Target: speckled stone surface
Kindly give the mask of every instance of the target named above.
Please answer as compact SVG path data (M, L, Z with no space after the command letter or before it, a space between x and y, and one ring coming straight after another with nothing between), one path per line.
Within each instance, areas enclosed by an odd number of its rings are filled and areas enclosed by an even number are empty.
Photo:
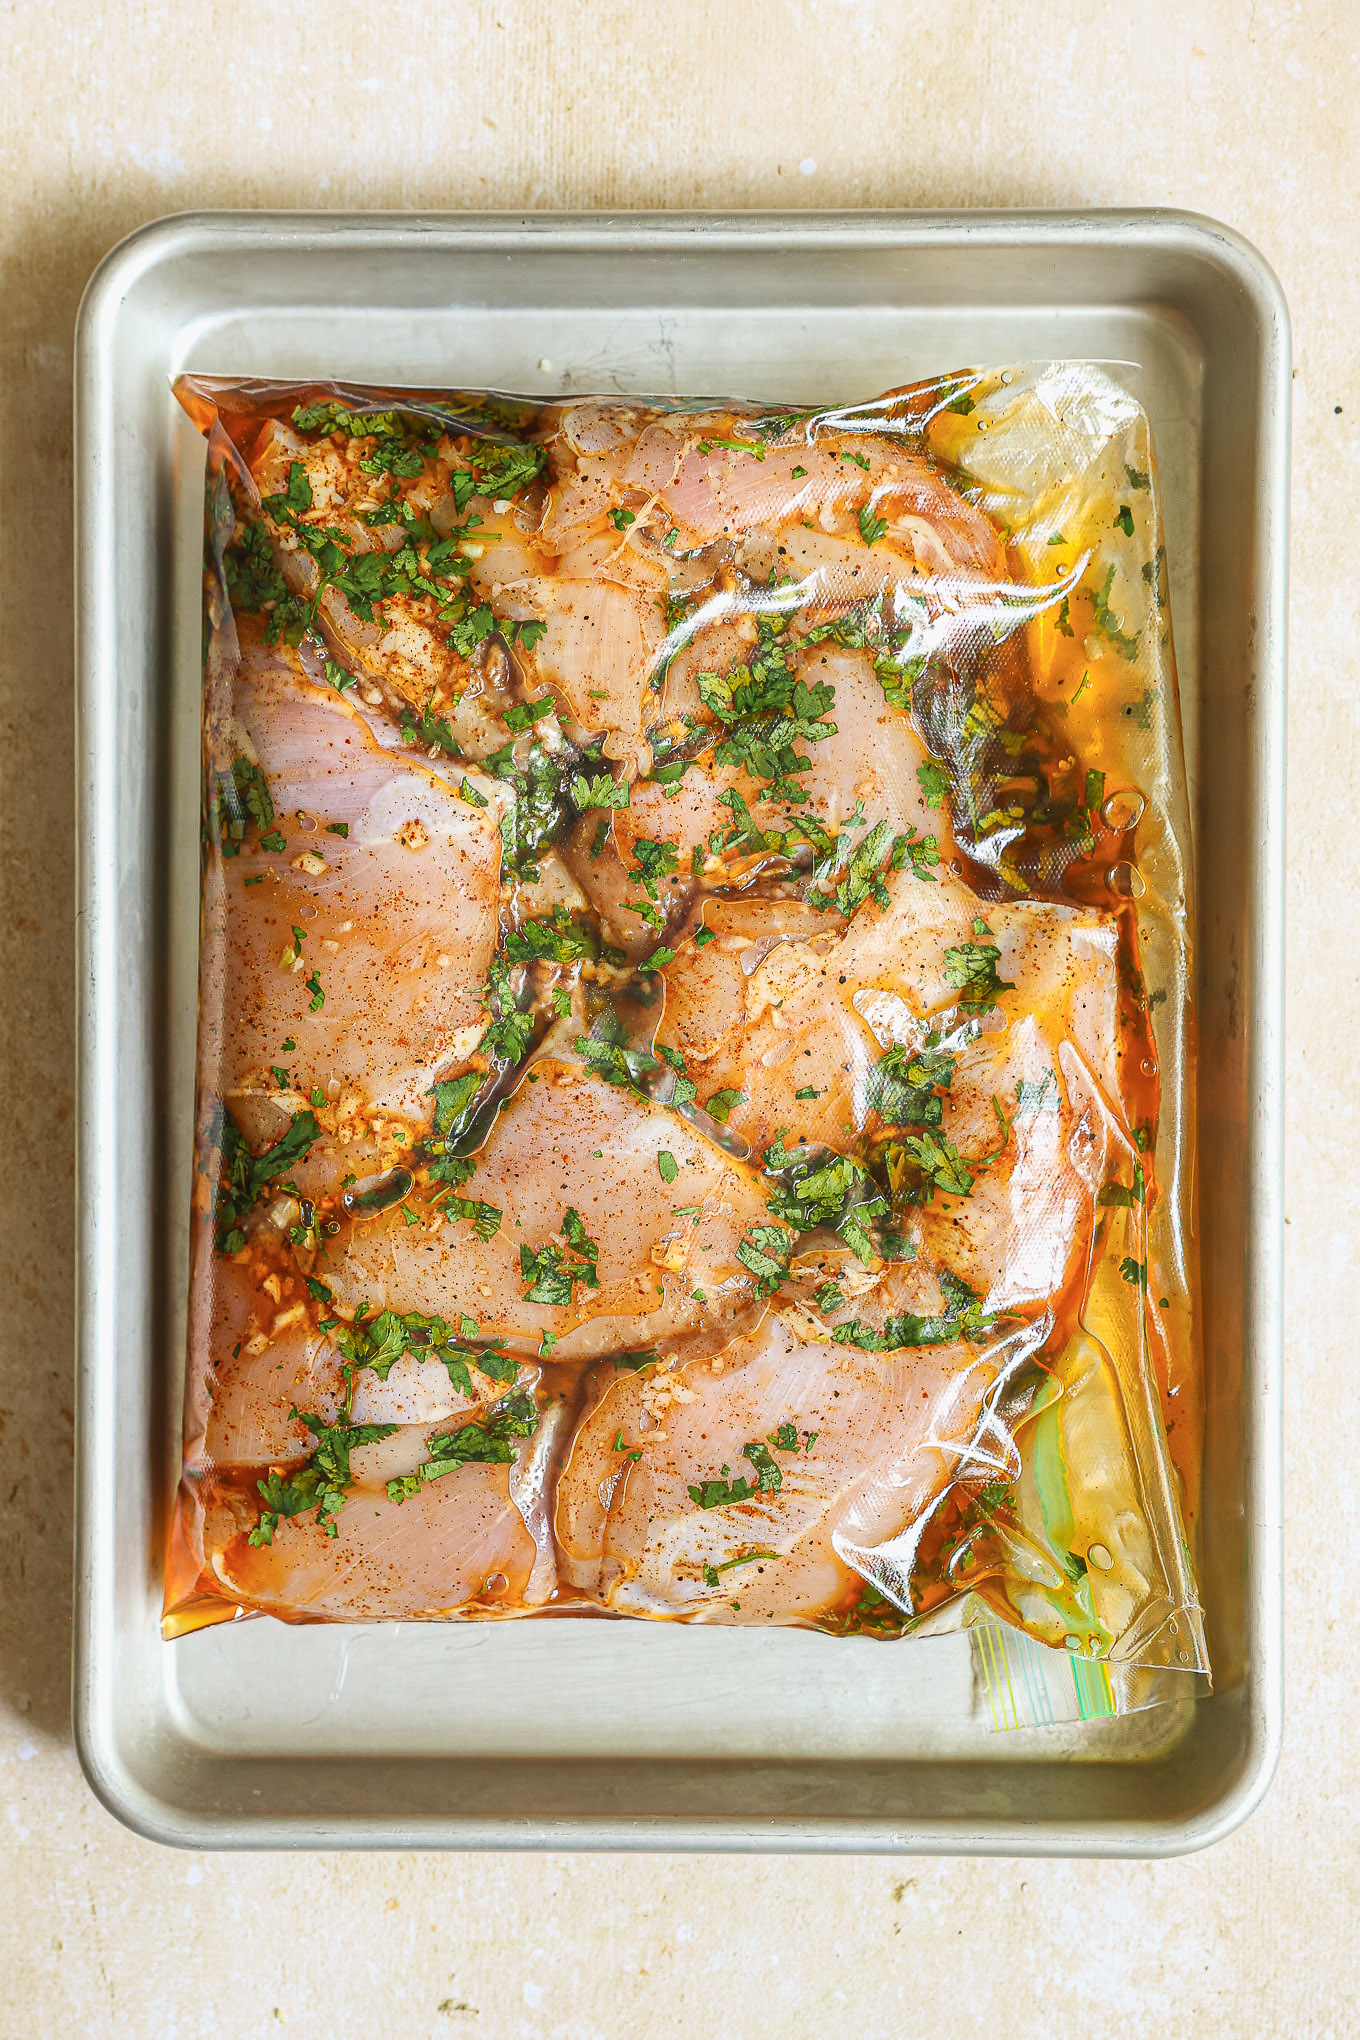
M724 2036L753 2030L885 2040L1005 2031L1013 2040L1123 2034L1335 2040L1360 2032L1353 1621L1341 1559L1360 1501L1356 1368L1347 1327L1357 1269L1356 1104L1360 534L1349 478L1360 428L1360 275L1353 222L1360 171L1360 13L1351 0L1050 0L1045 6L820 0L394 4L396 2L4 5L0 90L0 1057L6 1161L0 1179L8 1283L0 1351L0 2040L85 2035L134 2040L386 2036ZM1166 1864L592 1857L187 1857L135 1840L96 1806L78 1773L68 1727L72 1273L73 962L69 395L73 315L88 272L121 235L160 213L200 205L429 207L1161 205L1216 214L1255 241L1281 276L1295 319L1296 398L1292 625L1287 1435L1290 1707L1283 1765L1264 1807L1233 1837L1201 1857Z

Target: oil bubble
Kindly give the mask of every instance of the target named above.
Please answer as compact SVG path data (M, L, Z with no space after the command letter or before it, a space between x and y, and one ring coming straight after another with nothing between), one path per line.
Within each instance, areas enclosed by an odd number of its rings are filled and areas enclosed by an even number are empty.
M1104 801L1101 808L1101 818L1107 828L1122 833L1137 826L1146 809L1146 799L1137 788L1126 788L1111 792Z
M407 1169L394 1168L353 1183L344 1193L343 1202L346 1210L353 1212L376 1213L388 1208L408 1195L412 1187L413 1177Z
M1146 884L1136 866L1128 862L1120 862L1108 868L1106 875L1106 883L1110 890L1121 898L1133 898L1141 896L1146 890Z

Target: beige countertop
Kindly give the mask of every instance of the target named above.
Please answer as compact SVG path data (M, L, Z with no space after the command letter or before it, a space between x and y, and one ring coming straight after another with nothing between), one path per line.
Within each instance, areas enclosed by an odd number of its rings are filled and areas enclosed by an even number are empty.
M1339 1559L1360 1503L1355 1359L1346 1328L1359 1255L1355 1046L1360 1027L1360 850L1351 842L1360 739L1360 523L1344 477L1360 426L1360 270L1354 247L1360 162L1360 8L1351 0L1051 0L1044 6L821 0L385 4L280 0L69 0L65 6L6 5L0 81L0 647L0 1027L8 1158L0 1184L9 1280L0 1357L0 2040L43 2034L241 2040L285 2030L310 2036L723 2036L774 2023L787 2034L885 2040L1003 2030L1018 2040L1151 2032L1289 2040L1360 2033L1357 1731L1347 1712L1355 1646ZM1289 1716L1281 1772L1262 1809L1233 1837L1198 1858L1148 1864L549 1856L189 1856L123 1832L88 1794L71 1749L68 1714L72 1281L71 338L79 292L100 255L145 219L196 206L517 207L1008 206L1169 204L1221 217L1256 243L1280 275L1294 315L1296 381L1292 630L1287 1425Z

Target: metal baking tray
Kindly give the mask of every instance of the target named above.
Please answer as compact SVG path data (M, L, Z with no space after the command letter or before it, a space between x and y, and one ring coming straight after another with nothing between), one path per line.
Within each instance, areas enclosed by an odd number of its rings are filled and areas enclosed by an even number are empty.
M1246 1816L1270 1781L1281 1723L1280 1362L1285 591L1290 370L1287 313L1275 278L1250 246L1212 221L1155 212L554 216L203 214L164 219L123 242L95 273L80 313L77 366L80 1038L78 1534L74 1720L87 1779L118 1818L157 1840L200 1846L585 1847L1168 1855L1212 1842ZM1104 360L1149 408L1159 451L1198 848L1199 1137L1208 1441L1199 1556L1216 1680L1213 1696L1099 1723L996 1735L974 1701L965 1639L907 1643L605 1622L292 1628L267 1620L222 1626L166 1646L158 1635L161 1540L178 1453L197 961L197 752L202 446L172 405L168 380L179 370L551 390L737 393L775 400L859 397L946 368L1046 356Z

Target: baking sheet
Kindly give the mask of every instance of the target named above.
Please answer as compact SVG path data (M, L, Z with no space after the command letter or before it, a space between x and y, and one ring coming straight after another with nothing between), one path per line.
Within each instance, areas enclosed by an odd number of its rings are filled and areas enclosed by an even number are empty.
M165 1839L209 1843L543 1844L1165 1851L1206 1841L1242 1815L1268 1778L1278 1729L1278 1049L1286 325L1273 278L1223 230L1166 215L410 221L216 215L161 223L111 257L86 300L79 365L84 909L79 1734L90 1780L123 1819ZM167 378L179 370L806 399L853 398L951 366L1062 355L1100 360L1149 409L1158 446L1199 859L1202 1116L1208 1444L1202 1564L1218 1693L1139 1716L997 1737L979 1697L967 1638L892 1646L799 1633L687 1632L593 1621L351 1631L230 1624L165 1648L156 1635L159 1535L173 1479L181 1360L197 951L197 760L202 442L172 410Z

